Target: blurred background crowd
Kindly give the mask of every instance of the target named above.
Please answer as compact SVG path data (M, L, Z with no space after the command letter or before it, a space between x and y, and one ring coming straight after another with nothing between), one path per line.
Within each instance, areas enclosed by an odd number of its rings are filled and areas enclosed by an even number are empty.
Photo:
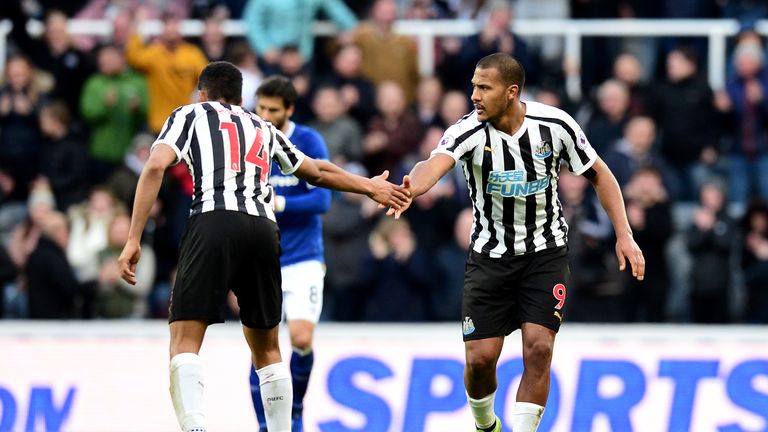
M369 0L68 0L25 0L0 3L0 17L12 22L0 96L0 317L40 319L164 318L193 186L183 162L168 173L146 233L135 287L120 281L116 259L127 237L134 190L155 135L173 108L193 101L197 74L208 61L227 60L239 66L244 76L244 107L253 110L255 89L264 77L277 73L291 78L300 95L293 120L316 128L326 140L332 160L357 174L376 175L388 169L395 183L436 146L444 129L471 110L469 82L477 60L499 50L517 57L528 71L524 98L561 107L576 118L623 188L630 223L647 260L648 274L642 284L617 271L612 228L585 179L561 172L560 197L570 229L572 279L568 286L568 321L629 322L764 323L768 321L768 90L765 41L754 29L757 20L768 17L768 2L752 0ZM327 270L323 319L341 321L447 321L459 318L464 265L473 217L463 176L457 169L416 202L402 220L385 219L371 200L338 192L324 218ZM525 38L515 34L514 19L541 18L737 18L741 32L729 42L725 87L712 89L706 78L706 41L700 38L584 37L580 69L564 61L560 38ZM474 19L479 31L467 37L442 37L435 42L435 68L429 76L421 76L416 41L392 30L397 19ZM113 28L107 37L69 35L68 23L71 18L108 20ZM188 40L180 34L183 19L199 19L205 24L202 36ZM572 73L581 75L581 99L570 99L563 83ZM317 20L331 21L339 30L332 36L316 37L311 26ZM223 30L226 20L244 20L246 37L228 37ZM146 20L161 20L163 30L151 39L136 32Z

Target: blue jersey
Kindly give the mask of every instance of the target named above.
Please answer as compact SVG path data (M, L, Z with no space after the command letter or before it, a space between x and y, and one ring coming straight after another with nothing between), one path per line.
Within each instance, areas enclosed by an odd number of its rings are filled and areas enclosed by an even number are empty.
M282 251L281 266L312 260L324 261L321 214L325 213L329 208L331 200L331 192L327 189L315 187L292 175L283 175L278 166L273 162L269 183L273 186L275 194L285 198L285 209L281 212L275 214L281 234L281 245ZM314 159L328 159L328 153L326 145L320 134L311 128L290 122L289 130L286 134L294 145L304 154Z

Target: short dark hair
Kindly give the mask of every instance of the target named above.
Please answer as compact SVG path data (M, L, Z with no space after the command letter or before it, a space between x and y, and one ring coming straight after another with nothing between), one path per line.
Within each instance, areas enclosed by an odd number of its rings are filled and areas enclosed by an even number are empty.
M290 79L281 75L275 75L264 80L258 88L256 94L259 97L277 97L282 99L285 109L290 108L294 106L298 98L298 93Z
M493 68L497 70L506 85L517 85L522 91L525 81L525 71L521 64L513 57L504 53L495 53L482 58L477 64L476 68L481 69L488 69Z
M208 64L200 74L198 82L198 90L205 90L209 99L214 100L223 99L228 103L239 105L242 100L242 75L238 68L231 63L224 61L216 61Z
M71 117L70 111L65 102L61 100L51 100L41 108L46 111L50 114L52 118L61 123L62 125L69 126L70 121Z
M683 45L675 48L671 51L678 53L685 59L690 63L697 67L698 67L698 55L695 49L688 45Z

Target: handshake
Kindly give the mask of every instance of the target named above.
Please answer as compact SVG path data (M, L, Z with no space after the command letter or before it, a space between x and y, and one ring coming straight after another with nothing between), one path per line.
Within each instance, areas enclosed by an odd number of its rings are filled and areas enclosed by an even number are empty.
M379 203L379 209L388 208L386 216L394 216L397 220L408 209L416 195L412 187L409 175L405 175L401 185L396 185L388 181L389 171L385 170L381 175L370 178L372 189L371 191L367 193L368 197Z

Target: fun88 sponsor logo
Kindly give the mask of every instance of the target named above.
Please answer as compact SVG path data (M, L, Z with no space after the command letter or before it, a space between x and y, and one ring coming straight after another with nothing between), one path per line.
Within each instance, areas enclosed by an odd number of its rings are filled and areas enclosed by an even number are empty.
M486 193L499 196L506 198L515 197L525 197L542 191L549 187L550 183L550 176L528 182L524 182L525 176L525 171L519 170L511 170L509 171L492 171L489 173Z

